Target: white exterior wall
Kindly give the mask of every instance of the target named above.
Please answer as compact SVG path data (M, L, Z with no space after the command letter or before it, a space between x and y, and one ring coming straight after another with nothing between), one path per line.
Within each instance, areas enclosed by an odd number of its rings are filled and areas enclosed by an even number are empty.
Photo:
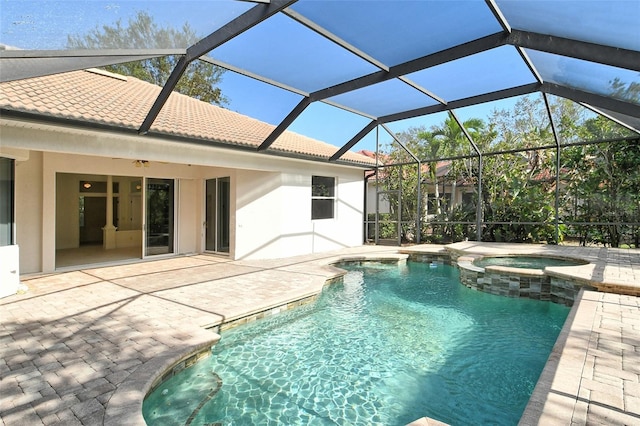
M27 160L17 160L15 170L16 237L16 241L20 249L20 261L19 265L21 273L41 272L43 248L43 218L44 214L43 205L43 154L39 152L29 152ZM3 133L3 146L5 142Z
M357 174L342 174L336 176L337 187L336 192L337 200L335 219L312 220L313 232L313 252L319 252L363 244L363 227L364 215L363 211L364 193L363 174L359 170ZM310 216L310 200L309 202L309 218ZM329 173L324 176L331 176Z
M279 230L281 235L281 245L280 249L281 257L293 256L300 253L312 253L317 252L314 242L313 231L315 222L311 220L311 170L307 169L298 173L288 173L282 175L282 184L280 191L284 208L281 214L281 222ZM314 174L326 176L333 176L319 171Z
M258 258L279 257L280 250L281 224L280 212L282 207L281 174L276 172L243 171L237 172L235 191L232 187L236 197L235 209L236 214L235 233L235 259L250 258Z
M376 213L376 199L378 195L376 188L375 176L369 180L367 187L367 208L366 212L370 214ZM384 194L379 196L378 206L378 210L380 214L391 213L390 204Z
M0 298L11 295L16 294L20 286L19 255L19 245L9 245L7 246L0 246Z
M136 136L119 135L98 131L81 130L41 124L29 125L0 118L3 149L21 149L29 160L16 162L17 241L20 246L20 273L49 272L55 270L55 249L77 245L77 229L62 229L62 222L56 220L56 204L69 204L67 213L77 215L77 194L63 195L57 193L56 180L60 173L176 179L177 211L176 254L204 252L205 229L203 225L205 212L204 191L206 179L230 177L231 192L230 233L230 257L236 259L276 258L318 252L362 244L363 203L364 195L363 170L359 168L272 156ZM336 213L334 219L311 221L311 175L336 177ZM137 159L149 160L149 167L136 167L132 162Z
M177 214L177 254L184 254L195 253L199 251L199 246L200 234L198 224L202 223L199 206L202 193L197 190L201 187L199 179L180 179L178 183L177 192L178 193L177 202L178 209Z
M237 192L238 199L237 212L236 240L237 244L236 258L258 259L263 258L286 257L304 254L322 252L341 248L361 245L363 240L363 201L364 197L363 174L362 170L319 165L313 170L309 168L302 168L284 173L250 172L239 172ZM311 185L312 175L336 177L336 196L335 215L334 219L311 220Z

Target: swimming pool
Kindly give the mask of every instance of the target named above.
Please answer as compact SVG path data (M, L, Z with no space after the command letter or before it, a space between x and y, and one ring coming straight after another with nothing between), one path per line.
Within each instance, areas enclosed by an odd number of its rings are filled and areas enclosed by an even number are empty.
M519 419L569 311L565 306L525 299L511 299L474 291L460 285L457 269L446 265L432 267L428 264L410 262L405 265L366 264L350 268L342 283L327 287L317 302L224 332L221 341L213 349L212 356L185 370L162 384L144 401L144 417L149 425L190 424L303 424L404 425L425 415L452 424L515 424Z

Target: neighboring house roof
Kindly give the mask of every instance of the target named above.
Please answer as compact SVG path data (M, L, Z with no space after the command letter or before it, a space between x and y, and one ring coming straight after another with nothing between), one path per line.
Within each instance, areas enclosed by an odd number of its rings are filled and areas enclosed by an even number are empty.
M538 183L549 182L555 182L555 172L549 169L542 169L532 176L531 180ZM451 170L453 162L450 160L440 160L436 162L436 177L439 179L449 174ZM379 178L384 179L388 176L384 162L390 158L387 154L381 153L378 157L381 167L377 172ZM423 176L423 182L432 184L429 175L429 166L433 163L429 162L423 162L421 169ZM477 185L473 180L463 177L455 181L458 186L466 186ZM376 159L376 153L369 150L360 150L360 154ZM364 176L369 179L376 175L376 171L367 171ZM531 161L523 157L519 157L521 161ZM446 181L447 184L451 184L451 181ZM566 168L560 171L566 172Z
M384 166L389 159L389 155L384 153L376 154L376 152L368 150L362 150L357 152L374 160L378 159L380 165ZM442 160L436 162L436 176L441 177L447 175L450 171L452 162L449 160ZM421 172L426 175L429 171L430 162L423 162L421 168ZM386 177L385 168L383 167L379 172L379 177ZM372 176L376 173L372 172L368 175ZM393 166L392 162L389 166Z
M35 114L43 117L74 120L78 122L95 124L136 131L161 91L160 87L133 77L126 77L94 69L0 83L0 108L4 110ZM153 135L179 137L235 147L257 148L273 130L274 126L223 108L203 102L173 91L166 104L158 116L150 130ZM272 152L319 159L328 159L339 149L335 146L286 130L268 150ZM370 166L376 164L369 157L353 152L347 152L341 157L341 161Z

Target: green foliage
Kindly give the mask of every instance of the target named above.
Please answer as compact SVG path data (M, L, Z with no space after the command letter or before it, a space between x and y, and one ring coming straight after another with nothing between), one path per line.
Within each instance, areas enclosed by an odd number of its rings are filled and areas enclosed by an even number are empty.
M632 81L628 83L626 83L619 78L615 78L610 82L611 92L612 96L618 99L629 101L636 103L640 103L640 83L636 81Z
M434 243L449 243L467 240L475 238L476 232L476 226L464 222L475 222L476 211L474 206L469 206L460 204L445 212L435 216L432 221L434 223L429 223L422 229L423 235L422 240Z
M390 213L385 220L391 220L397 223L398 213L400 213L401 221L413 224L411 229L407 229L406 234L411 234L415 235L415 225L419 212L424 215L425 207L423 203L418 207L417 187L418 181L418 170L417 165L405 165L388 167L383 169L384 178L379 181L380 186L379 190L385 192L384 199L390 205ZM394 229L394 235L398 232Z
M600 144L573 147L563 150L562 156L563 174L562 178L566 183L566 190L564 194L562 213L565 221L590 223L605 223L605 225L577 225L571 228L583 245L594 243L617 247L626 242L632 242L637 248L640 235L638 227L623 225L627 223L640 223L640 145L635 142L624 142ZM613 128L608 120L597 118L587 122L581 132L596 131L603 134L616 135L618 131Z
M134 19L130 19L125 26L120 19L112 26L105 25L100 28L96 28L83 36L69 36L67 44L69 49L138 49L185 48L195 43L200 39L186 23L179 29L158 26L150 15L145 12L139 12ZM222 94L218 86L225 69L200 61L194 61L189 65L176 86L176 91L205 102L220 105L228 104L228 100ZM160 86L164 85L178 61L179 56L164 56L140 61L109 65L104 68L111 72L135 77Z
M509 162L509 156L491 157L487 159L486 167L493 172L485 174L483 197L484 209L484 220L488 223L484 229L483 239L490 241L519 242L538 242L542 241L553 242L555 238L555 211L554 207L555 193L555 180L553 175L549 178L543 176L546 170L545 166L549 166L549 162L537 158L534 163L529 154L528 158L512 158ZM534 158L538 152L534 151ZM532 168L532 163L537 165Z
M378 234L380 239L397 239L397 223L392 215L388 214L381 213L378 217ZM369 226L368 231L368 240L375 240L375 213L368 215Z
M484 221L489 222L536 222L538 225L522 224L487 224L482 238L489 241L524 242L555 241L555 212L554 208L555 192L555 176L547 176L548 170L554 170L553 157L546 151L529 151L522 153L488 157L485 163L485 171L491 171L484 174L484 184L483 199L485 210Z
M151 233L160 233L167 232L168 227L167 218L170 213L172 204L171 198L174 194L162 185L157 185L157 187L149 190L147 201L149 207L147 211L147 219L149 231Z
M474 152L462 130L454 119L449 116L441 126L435 126L430 129L420 128L413 128L399 135L400 140L413 154L421 160L420 178L424 184L421 187L421 197L427 196L433 200L435 207L435 214L442 214L442 201L436 184L438 164L434 159L450 156L470 154ZM393 195L385 197L391 206L391 214L397 217L398 203L402 209L401 216L403 222L415 223L419 217L425 217L427 207L424 198L418 203L418 164L395 166L383 169L385 177L383 190L395 195L400 191L403 202L397 203ZM472 182L474 174L474 163L471 159L464 162L456 162L447 175L449 179L460 179ZM465 126L475 139L482 140L493 137L493 133L485 128L485 123L478 119L472 119L465 122ZM388 163L402 163L416 161L408 155L405 149L397 145L393 145L387 154ZM415 226L406 233L415 233ZM429 194L430 189L435 192Z
M482 183L483 241L524 242L556 242L555 196L556 192L556 150L539 147L554 147L556 143L542 97L522 97L512 110L494 111L488 124L476 118L463 123L482 152L518 149L529 149L518 153L484 156ZM559 193L564 197L560 200L558 235L559 243L567 236L578 236L582 244L628 245L640 247L640 227L632 223L640 223L640 145L636 142L621 142L561 148ZM478 183L478 161L472 159L438 162L440 158L471 155L475 152L455 120L449 117L440 126L414 128L398 136L408 149L422 160L422 196L429 199L429 209L425 210L426 199L421 200L421 211L417 213L417 166L385 167L385 190L394 191L389 201L401 190L403 227L407 233L418 216L423 219L421 240L442 243L476 238L476 217L475 205L455 203L448 207L441 188L449 192L455 187L460 191L468 191ZM624 138L633 133L603 117L595 117L573 102L551 97L550 108L560 141L570 142ZM386 163L411 162L412 158L400 146L390 146ZM638 96L636 86L613 81L612 88L623 99ZM391 202L392 217L397 217L397 202ZM602 223L598 225L577 226L574 222Z

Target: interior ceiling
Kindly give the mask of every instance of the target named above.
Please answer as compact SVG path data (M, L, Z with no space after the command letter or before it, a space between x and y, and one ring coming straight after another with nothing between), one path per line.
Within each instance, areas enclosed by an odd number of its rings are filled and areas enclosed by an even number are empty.
M481 0L453 1L430 0L412 1L356 0L297 0L246 1L220 0L209 2L161 2L182 9L206 3L216 27L209 35L190 46L159 46L155 48L132 46L108 50L10 49L0 51L1 82L168 55L177 55L181 57L139 130L140 135L146 134L190 62L202 60L269 84L294 95L297 102L258 149L265 150L314 102L323 102L366 118L367 124L335 153L331 160L336 160L377 126L391 122L537 92L568 98L617 121L640 134L640 0L569 1Z

